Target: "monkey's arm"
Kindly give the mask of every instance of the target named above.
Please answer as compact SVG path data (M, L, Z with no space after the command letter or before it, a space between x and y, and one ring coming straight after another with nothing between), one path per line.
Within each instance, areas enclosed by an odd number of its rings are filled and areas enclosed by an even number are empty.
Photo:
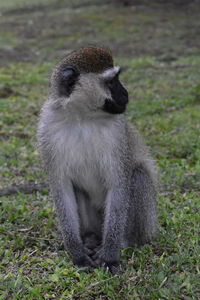
M119 266L120 252L122 241L126 224L129 199L129 193L126 187L122 185L114 188L108 192L106 199L105 217L104 224L103 238L102 245L100 249L93 258L96 259L96 263L101 265L104 264L109 268L109 270L113 273L117 272Z
M51 181L52 192L60 224L62 234L64 241L65 246L71 255L74 263L80 267L86 267L94 265L92 261L87 254L82 242L80 235L80 229L79 218L76 200L73 188L71 181L66 179L64 184L59 182L56 178L56 183L54 176L53 185Z
M102 245L95 257L97 264L104 264L109 268L112 273L114 273L118 270L120 250L125 237L126 238L125 242L130 246L143 244L150 241L156 234L157 230L156 203L156 192L155 187L151 178L147 171L141 165L139 168L135 168L132 175L130 185L128 187L124 184L120 185L109 192L106 201L107 205L106 206L103 239Z

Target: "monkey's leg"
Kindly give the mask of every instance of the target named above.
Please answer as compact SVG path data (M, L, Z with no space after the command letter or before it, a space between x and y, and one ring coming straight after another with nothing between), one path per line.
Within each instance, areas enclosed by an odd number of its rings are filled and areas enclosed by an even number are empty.
M128 202L129 194L125 186L121 185L114 188L108 192L106 199L106 204L104 224L103 237L102 245L98 252L92 257L98 265L103 265L109 268L112 273L116 273L119 268L120 250L124 233L127 218Z
M80 234L80 225L78 212L77 207L76 198L73 190L73 186L70 180L66 180L64 184L59 185L54 183L52 191L60 224L62 234L64 241L65 246L71 255L74 263L75 264L80 267L84 267L93 266L94 264L90 258L86 253Z
M102 219L103 219L101 211L94 207L88 194L84 191L79 189L75 186L74 185L74 189L77 201L78 206L78 210L80 221L80 232L83 242L84 246L88 251L90 255L94 254L95 249L100 245L101 241L101 236L102 234L101 229Z
M156 206L156 191L153 183L150 177L147 172L144 168L141 167L134 170L132 175L131 186L131 195L127 223L127 227L125 231L126 234L127 246L141 245L148 242L156 235L158 225L157 221Z

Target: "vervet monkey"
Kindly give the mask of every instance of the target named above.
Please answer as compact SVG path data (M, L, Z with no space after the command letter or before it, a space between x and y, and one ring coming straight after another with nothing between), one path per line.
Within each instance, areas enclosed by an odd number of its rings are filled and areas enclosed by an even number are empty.
M88 46L65 56L54 69L52 76L49 96L41 111L38 133L39 147L46 171L49 178L50 187L55 203L65 247L71 255L75 265L82 267L98 266L105 265L113 274L119 269L120 249L124 247L131 247L149 242L155 235L157 231L156 200L156 173L154 163L141 137L135 128L126 121L124 114L128 100L128 93L119 80L120 67L113 65L113 59L110 51L101 47L93 46Z

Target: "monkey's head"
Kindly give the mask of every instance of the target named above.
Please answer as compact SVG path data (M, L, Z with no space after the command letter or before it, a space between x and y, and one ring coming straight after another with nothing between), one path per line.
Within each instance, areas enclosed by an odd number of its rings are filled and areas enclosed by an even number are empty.
M113 59L110 51L101 47L89 46L76 51L75 51L64 57L56 67L53 72L51 79L51 99L56 98L56 105L61 107L63 109L75 109L76 111L88 113L120 114L125 111L128 100L128 93L119 80L120 68L113 65Z

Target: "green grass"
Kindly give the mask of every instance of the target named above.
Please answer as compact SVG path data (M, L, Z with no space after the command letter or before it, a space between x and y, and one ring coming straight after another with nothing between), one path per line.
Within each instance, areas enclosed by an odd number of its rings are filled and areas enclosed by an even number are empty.
M15 57L11 59L7 56L1 61L0 82L0 168L1 176L0 189L15 184L34 182L41 183L46 181L36 147L36 130L39 110L47 94L49 75L55 63L55 58L63 54L65 42L70 41L71 47L66 47L67 51L82 45L81 40L85 36L87 41L103 42L117 53L115 60L117 64L130 67L121 75L123 83L129 89L130 101L126 115L128 120L134 123L145 138L159 167L161 185L158 200L158 208L160 227L160 236L151 244L135 249L124 249L121 254L122 267L120 273L114 276L102 269L96 269L90 273L85 273L74 267L68 254L64 251L61 236L58 229L54 208L47 190L27 195L22 193L0 198L0 300L21 299L33 300L48 299L123 299L127 300L154 299L200 299L199 207L200 197L199 191L200 181L200 141L199 137L200 103L200 58L196 52L199 37L193 41L193 48L182 44L177 46L178 42L169 50L168 39L164 49L161 35L171 30L170 23L163 19L163 11L159 5L155 11L155 20L161 25L157 44L165 55L158 55L153 50L148 53L143 52L137 55L132 55L132 42L142 49L145 37L150 33L154 18L154 12L147 7L139 8L132 21L133 8L118 7L112 10L112 4L104 4L101 9L94 5L69 10L69 19L73 12L81 26L81 32L69 30L58 35L58 26L52 36L47 35L54 30L48 27L50 21L54 22L58 18L64 25L59 27L63 30L68 10L49 8L50 14L46 17L43 30L40 26L40 10L21 15L19 9L16 13L17 1L10 0L7 4L1 4L5 11L15 11L14 15L1 15L6 35L1 37L0 49L5 50L8 44L14 48ZM23 34L21 25L29 19L38 20L38 26L43 32L43 38L37 35L30 40ZM182 11L171 11L172 21L180 25L175 29L175 36L180 34L185 35L184 23L186 16ZM16 42L41 52L41 56L32 56L26 63L21 59L20 50L15 49ZM194 28L199 21L194 10L189 20ZM117 43L126 40L125 52L117 48ZM9 24L14 21L19 25L13 31ZM171 50L175 58L166 62L163 57L170 57ZM28 1L20 0L19 5L26 8ZM132 24L131 29L122 34L128 24ZM45 4L53 2L45 0Z

